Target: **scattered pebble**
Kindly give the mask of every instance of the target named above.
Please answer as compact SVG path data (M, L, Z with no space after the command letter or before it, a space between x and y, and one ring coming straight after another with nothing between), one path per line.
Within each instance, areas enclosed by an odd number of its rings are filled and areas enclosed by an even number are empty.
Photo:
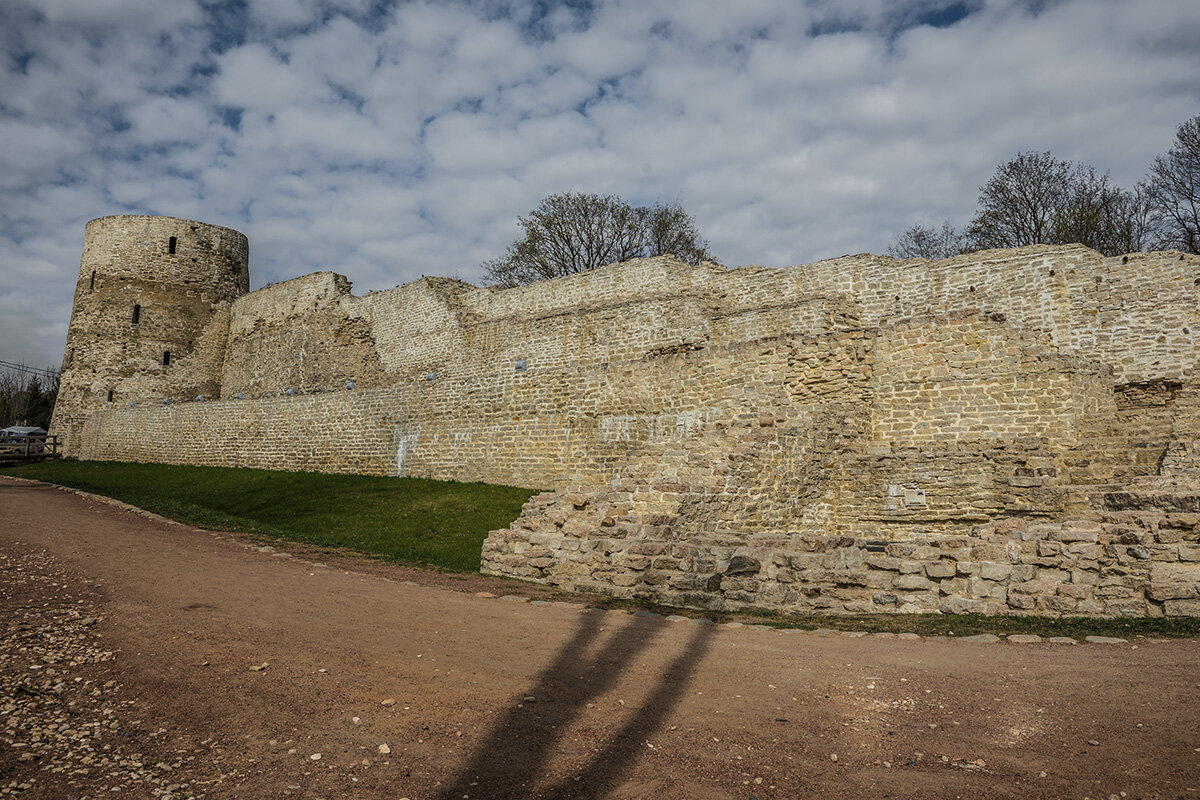
M26 552L16 555L0 552L0 597L6 601L25 595L37 598L37 603L4 608L3 620L13 627L0 636L0 722L0 752L7 748L13 755L0 789L3 796L84 796L77 790L65 795L65 785L55 785L54 780L74 781L90 774L99 777L105 796L184 796L191 782L178 779L181 774L196 774L197 756L184 751L165 759L151 758L137 747L138 740L151 742L168 733L168 728L144 729L135 708L138 702L119 681L99 678L119 654L104 648L91 598L44 553ZM47 785L41 782L42 776L53 776Z

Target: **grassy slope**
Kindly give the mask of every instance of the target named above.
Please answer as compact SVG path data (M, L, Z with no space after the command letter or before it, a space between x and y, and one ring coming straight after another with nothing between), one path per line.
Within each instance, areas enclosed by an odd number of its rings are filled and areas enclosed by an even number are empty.
M466 484L407 478L279 472L257 470L95 462L59 461L2 469L1 473L66 485L118 499L162 515L202 527L255 533L324 546L343 547L401 562L464 572L478 571L481 544L488 531L508 526L533 490L476 483ZM925 635L967 635L975 633L1035 633L1044 636L1195 636L1200 634L1200 618L1103 619L1078 617L1048 618L1025 616L932 615L788 616L766 613L704 614L712 618L787 627L918 633ZM642 602L593 597L593 602L609 606L674 610Z
M57 461L3 469L0 473L56 483L115 498L170 518L206 528L250 532L325 546L344 547L398 561L461 571L478 571L482 541L489 530L508 527L533 490L476 483L457 483L409 478L266 471L262 470L99 462Z

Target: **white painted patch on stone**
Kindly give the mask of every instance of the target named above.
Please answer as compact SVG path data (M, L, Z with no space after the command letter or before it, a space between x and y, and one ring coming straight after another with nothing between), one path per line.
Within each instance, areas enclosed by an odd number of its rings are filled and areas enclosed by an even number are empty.
M403 476L405 473L406 464L410 452L415 448L419 440L420 432L419 430L413 433L402 433L400 428L396 428L394 433L395 437L397 450L396 461L396 476Z
M610 416L599 418L599 435L600 441L605 443L618 442L628 442L632 440L637 418L633 416Z

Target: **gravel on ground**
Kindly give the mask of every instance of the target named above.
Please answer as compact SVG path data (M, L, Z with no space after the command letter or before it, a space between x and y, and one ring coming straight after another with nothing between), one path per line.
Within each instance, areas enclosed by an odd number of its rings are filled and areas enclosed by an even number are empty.
M545 591L513 592L511 583L422 572L351 558L321 559L310 551L197 530L44 486L0 480L0 797L45 798L476 798L685 798L1200 797L1200 644L1195 640L1043 641L844 634L834 627L808 632L587 607Z

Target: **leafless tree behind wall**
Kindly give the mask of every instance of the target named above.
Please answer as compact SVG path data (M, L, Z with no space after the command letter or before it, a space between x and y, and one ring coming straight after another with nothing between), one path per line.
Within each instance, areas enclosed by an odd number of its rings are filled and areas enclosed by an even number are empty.
M963 237L955 228L950 220L945 220L940 230L935 228L916 224L896 237L887 249L887 255L896 259L919 258L931 260L949 258L962 253L965 244Z
M1162 232L1160 246L1177 249L1191 253L1200 253L1200 114L1180 124L1176 134L1176 140L1167 153L1156 158L1148 180L1148 192L1152 206L1160 217Z
M706 241L700 237L694 221L679 202L635 207L617 196L567 192L546 196L528 216L517 218L523 235L511 244L503 256L483 263L487 281L505 288L596 269L603 266L632 259L672 254L690 264L713 260Z

